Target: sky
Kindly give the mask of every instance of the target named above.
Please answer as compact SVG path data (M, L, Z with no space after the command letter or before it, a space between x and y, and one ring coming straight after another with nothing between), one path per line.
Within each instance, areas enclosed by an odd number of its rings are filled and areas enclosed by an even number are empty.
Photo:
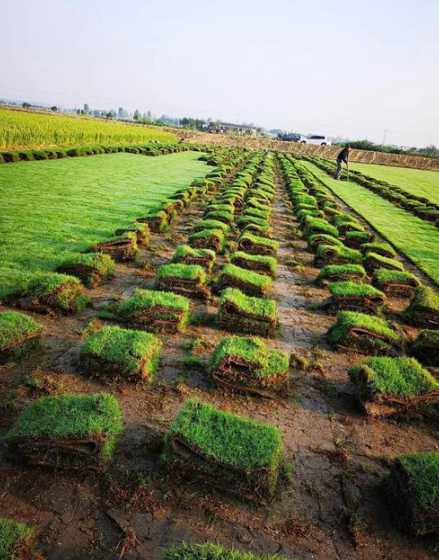
M0 97L79 107L87 102L91 107L151 111L154 115L186 116L252 123L265 127L345 137L414 146L439 145L439 0L371 0L367 1L286 0L0 0L0 50L3 62L0 74Z

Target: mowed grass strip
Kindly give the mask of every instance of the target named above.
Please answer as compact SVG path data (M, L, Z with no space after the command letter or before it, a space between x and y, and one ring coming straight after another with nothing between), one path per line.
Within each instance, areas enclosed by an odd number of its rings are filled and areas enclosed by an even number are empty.
M386 181L402 189L411 194L427 198L434 203L439 204L439 171L424 170L378 165L355 163L351 163L350 167L355 170L360 172L369 177Z
M321 170L311 163L303 163L338 196L347 204L361 215L384 237L439 286L439 229L427 222L394 205L390 202L371 192L365 188L353 182L339 181L334 180Z
M194 178L205 176L209 168L198 160L200 152L185 152L157 157L150 157L125 153L100 155L88 157L46 161L22 162L0 166L0 267L21 267L27 270L51 269L91 246L112 236L117 228L125 227L179 189L188 186Z

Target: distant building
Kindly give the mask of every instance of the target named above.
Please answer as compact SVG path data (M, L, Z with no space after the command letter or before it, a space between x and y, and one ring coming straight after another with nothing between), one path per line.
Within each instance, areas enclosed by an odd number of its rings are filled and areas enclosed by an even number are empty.
M207 127L208 132L212 133L227 134L249 135L253 136L258 135L262 133L262 128L256 127L252 125L236 124L234 123L220 122L210 122Z

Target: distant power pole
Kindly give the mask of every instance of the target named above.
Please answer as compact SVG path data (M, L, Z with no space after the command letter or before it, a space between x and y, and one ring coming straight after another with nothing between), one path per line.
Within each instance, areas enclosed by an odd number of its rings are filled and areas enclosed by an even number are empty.
M386 144L387 134L389 132L391 132L387 129L385 129L383 135L383 139L382 144L384 145Z

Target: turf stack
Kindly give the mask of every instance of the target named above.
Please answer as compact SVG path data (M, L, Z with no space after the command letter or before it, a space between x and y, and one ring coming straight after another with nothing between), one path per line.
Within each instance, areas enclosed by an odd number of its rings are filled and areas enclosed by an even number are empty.
M350 310L374 314L382 309L386 301L385 294L376 288L368 284L348 281L338 282L329 284L329 290L332 295L326 305L332 311Z
M210 294L207 284L207 277L205 269L198 265L191 265L176 263L173 263L160 266L156 276L158 290L171 291L184 295L203 298L207 298Z
M196 479L222 491L230 492L240 497L261 502L271 501L276 491L283 466L284 456L283 445L280 433L276 428L219 410L207 404L189 400L185 404L170 427L165 446L164 459L168 468L186 479Z
M217 290L221 290L228 287L240 289L240 290L248 295L252 295L262 297L268 295L272 287L272 280L270 276L242 268L233 264L226 264L221 270L218 276L216 284Z
M439 328L439 297L432 288L426 286L422 286L417 288L408 308L405 311L404 315L409 321L418 326L426 328Z

